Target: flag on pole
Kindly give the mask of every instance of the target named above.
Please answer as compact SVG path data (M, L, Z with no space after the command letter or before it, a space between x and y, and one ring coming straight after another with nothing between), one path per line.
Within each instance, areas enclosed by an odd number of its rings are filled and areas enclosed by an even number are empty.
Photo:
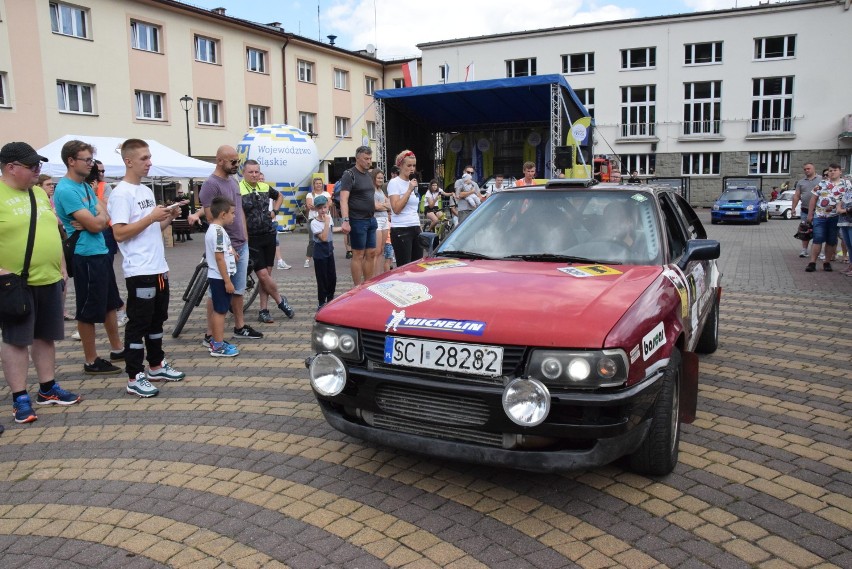
M361 131L361 142L362 146L370 146L370 140L368 132L366 128L362 128Z
M474 81L475 79L475 73L474 62L471 62L465 69L465 81Z
M417 60L413 60L402 64L402 70L404 78L404 86L409 87L418 86Z

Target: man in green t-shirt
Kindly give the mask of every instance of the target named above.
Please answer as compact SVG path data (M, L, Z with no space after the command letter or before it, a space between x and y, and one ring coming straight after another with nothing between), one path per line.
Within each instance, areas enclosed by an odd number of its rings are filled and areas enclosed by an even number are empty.
M33 361L40 385L36 402L43 405L71 405L81 401L80 397L61 388L54 378L55 364L55 341L64 338L62 291L66 277L62 261L62 245L55 217L48 196L41 188L32 189L36 207L36 227L27 283L32 307L30 314L18 320L2 322L2 343L0 349L3 373L12 395L15 421L19 423L29 423L37 420L27 389L26 382L29 359ZM0 149L0 243L0 274L22 274L32 212L30 190L36 181L45 157L39 155L28 143L11 141Z

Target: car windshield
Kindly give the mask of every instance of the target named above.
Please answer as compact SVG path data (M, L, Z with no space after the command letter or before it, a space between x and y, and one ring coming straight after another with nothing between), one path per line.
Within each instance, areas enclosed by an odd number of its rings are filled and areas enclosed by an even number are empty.
M659 223L654 197L650 193L630 190L592 189L550 190L539 189L512 191L496 194L485 202L442 244L435 255L452 257L506 259L527 262L560 262L659 265L662 256Z
M794 191L785 191L776 199L781 200L792 201L794 195Z
M724 192L720 198L720 201L745 201L758 200L757 192L755 190L747 189L738 189L734 190L728 190Z

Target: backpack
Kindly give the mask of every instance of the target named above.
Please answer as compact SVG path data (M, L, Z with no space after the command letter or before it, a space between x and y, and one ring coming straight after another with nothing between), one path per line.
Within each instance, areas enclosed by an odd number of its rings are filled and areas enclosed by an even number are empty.
M348 172L354 184L354 174L351 168L346 170L339 180L334 184L333 193L333 201L340 203L340 194L342 183L343 178Z

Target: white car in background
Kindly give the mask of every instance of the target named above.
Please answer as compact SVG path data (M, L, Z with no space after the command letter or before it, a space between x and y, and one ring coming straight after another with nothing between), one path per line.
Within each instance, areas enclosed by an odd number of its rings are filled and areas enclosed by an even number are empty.
M796 207L793 212L792 201L795 190L786 190L780 194L778 198L768 203L767 211L769 217L782 217L785 219L800 219L801 201Z

